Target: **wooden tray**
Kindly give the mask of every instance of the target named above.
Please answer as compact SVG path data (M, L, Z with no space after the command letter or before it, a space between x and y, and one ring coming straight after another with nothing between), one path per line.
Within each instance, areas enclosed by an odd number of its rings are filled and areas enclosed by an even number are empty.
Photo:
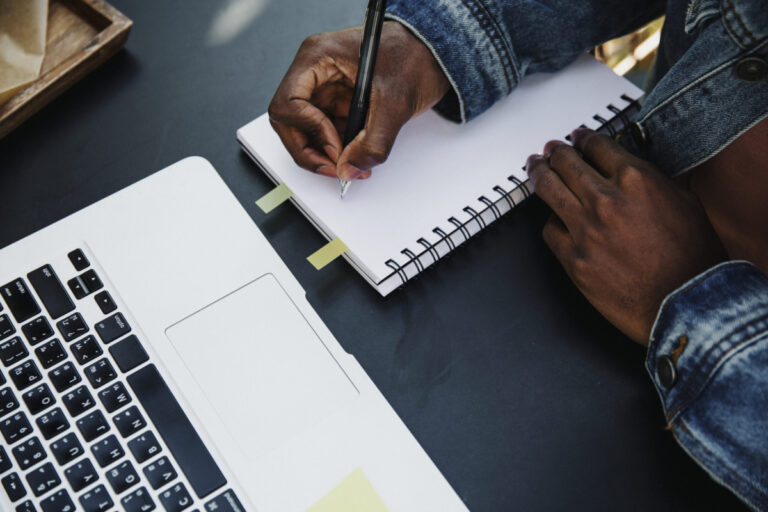
M0 106L0 139L7 134L121 49L127 40L132 24L131 20L102 0L51 0L49 5L46 52L39 77L18 92L7 102Z

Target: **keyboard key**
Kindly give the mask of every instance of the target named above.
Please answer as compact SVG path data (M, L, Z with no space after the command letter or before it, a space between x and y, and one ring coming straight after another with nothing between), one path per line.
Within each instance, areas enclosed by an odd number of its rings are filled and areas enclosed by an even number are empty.
M5 376L0 371L0 385L4 385L7 382Z
M142 368L128 377L127 381L171 452L198 497L203 498L227 484L226 479L208 450L157 369L155 365L151 364Z
M65 314L70 312L75 309L74 304L53 269L50 265L45 265L28 274L27 277L40 298L49 314L52 318L57 319Z
M1 418L10 413L19 407L19 403L10 387L7 387L0 390L0 418Z
M180 512L190 507L193 501L186 488L181 482L164 491L160 496L160 501L167 512Z
M79 500L84 512L102 512L111 509L114 504L106 489L103 485L99 485L92 490L82 495Z
M96 324L95 329L104 343L107 344L117 339L130 332L131 328L121 313L115 313Z
M19 412L1 421L0 422L0 431L9 445L24 438L32 433L32 428L26 416L23 412Z
M69 428L70 425L64 413L60 408L56 408L45 414L37 418L36 423L46 441L65 431Z
M117 375L111 363L105 358L104 358L83 369L86 376L93 387L97 389L115 379Z
M50 448L59 465L64 465L74 460L83 454L84 450L80 442L77 438L74 433L70 433L51 444Z
M9 373L11 378L19 391L23 390L34 384L36 382L43 378L34 361L28 360L11 369Z
M38 497L46 493L60 484L61 481L57 472L52 463L49 462L45 464L37 469L32 471L26 475L26 479L34 495Z
M65 406L72 417L76 417L91 408L95 406L95 402L89 390L83 385L69 392L62 397L62 400Z
M0 480L11 502L16 502L28 494L18 474L16 473L12 473Z
M23 471L46 458L46 453L40 441L37 437L34 437L14 447L12 451L15 458L20 469Z
M0 359L4 365L7 367L16 362L20 361L29 355L29 353L23 341L19 337L15 337L0 344Z
M99 397L107 411L110 413L115 411L131 402L132 399L125 387L120 381L109 386L100 392L99 393Z
M143 472L153 489L157 490L167 484L176 479L178 475L167 457L163 457L143 468Z
M67 362L47 373L56 390L60 393L65 391L81 381L80 375L73 364L69 362Z
M103 283L93 269L92 269L68 281L68 285L74 296L79 300L103 288Z
M98 479L98 475L93 465L90 460L86 458L71 466L64 471L65 476L74 491L78 492L87 487Z
M122 372L127 373L145 362L149 360L149 356L135 335L131 335L112 346L109 351L118 366Z
M132 464L128 461L124 461L113 468L106 473L107 480L116 494L120 494L139 482L139 477Z
M3 314L4 315L0 315L0 340L4 340L16 332L16 328L15 327L8 316Z
M45 317L41 316L36 318L22 326L22 331L29 343L33 346L41 342L50 337L54 334L51 325Z
M68 257L74 267L76 271L81 271L90 266L90 263L85 255L81 249L77 249L68 253Z
M104 290L96 294L94 298L102 313L106 315L116 310L117 306L108 291Z
M151 512L157 507L145 487L141 487L127 495L121 500L121 503L125 512Z
M7 453L4 448L0 445L0 474L4 473L11 469L12 465L11 461Z
M37 512L37 510L31 500L27 500L16 506L15 511L16 512Z
M32 415L36 415L51 406L55 404L55 398L47 384L42 384L29 391L22 396Z
M91 269L83 274L76 277L68 281L68 285L74 296L79 300L103 288L103 284L95 271Z
M90 442L111 430L110 427L106 419L101 411L96 410L85 416L77 421L77 426L86 442Z
M98 463L102 468L107 466L123 457L125 453L116 436L110 434L110 436L102 440L91 446L91 450Z
M155 436L152 432L147 432L139 436L128 442L128 447L132 453L137 462L142 463L148 460L160 452L161 448L159 443Z
M77 362L82 365L87 363L99 356L103 353L99 343L91 334L85 337L72 343L71 349Z
M245 509L233 491L231 490L227 490L205 504L204 509L207 512L243 512Z
M44 369L47 369L54 365L68 358L66 352L58 339L53 339L35 350L35 353Z
M23 279L18 278L0 287L0 293L5 301L16 322L21 323L40 313L41 309L32 295Z
M67 343L84 334L90 329L80 313L75 313L57 322L57 326L63 337Z
M137 407L134 406L114 416L113 421L123 438L128 437L143 429L147 424Z
M75 506L66 490L62 489L41 501L42 512L75 512Z

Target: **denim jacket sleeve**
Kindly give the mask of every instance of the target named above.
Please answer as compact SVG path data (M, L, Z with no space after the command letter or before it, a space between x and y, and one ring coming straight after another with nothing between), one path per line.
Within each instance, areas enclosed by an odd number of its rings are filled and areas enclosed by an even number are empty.
M768 278L747 262L728 262L713 268L694 279L667 297L659 312L650 340L646 366L661 399L668 425L678 442L714 479L727 487L755 510L768 512Z
M533 0L389 0L387 17L398 21L413 31L432 51L452 84L454 93L448 95L436 108L445 116L456 121L467 121L477 116L513 90L526 73L552 71L562 68L582 53L600 43L628 32L664 13L665 0L588 0L577 2L566 0L539 1Z

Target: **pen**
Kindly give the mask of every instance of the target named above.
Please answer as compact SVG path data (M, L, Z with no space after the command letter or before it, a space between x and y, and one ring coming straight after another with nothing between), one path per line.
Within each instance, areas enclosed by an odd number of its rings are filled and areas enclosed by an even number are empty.
M375 65L383 24L386 5L386 0L369 0L367 8L360 50L360 58L354 94L349 113L343 143L345 147L355 138L364 127L368 110ZM340 186L340 196L344 197L349 187L351 182L339 178Z

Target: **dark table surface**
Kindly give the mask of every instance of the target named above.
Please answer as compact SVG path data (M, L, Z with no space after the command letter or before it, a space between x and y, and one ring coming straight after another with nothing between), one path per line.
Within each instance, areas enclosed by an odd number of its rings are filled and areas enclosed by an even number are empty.
M539 238L547 210L534 199L504 218L475 241L385 300L341 259L318 273L304 259L325 241L296 210L287 205L265 217L253 202L272 187L236 144L235 130L263 112L302 39L310 34L361 23L365 1L359 0L195 0L112 0L135 24L126 49L0 142L0 247L5 246L188 155L200 155L209 159L307 291L308 298L343 346L355 355L471 511L552 510L741 510L743 506L685 455L665 428L660 403L644 368L644 350L613 329L577 292Z

